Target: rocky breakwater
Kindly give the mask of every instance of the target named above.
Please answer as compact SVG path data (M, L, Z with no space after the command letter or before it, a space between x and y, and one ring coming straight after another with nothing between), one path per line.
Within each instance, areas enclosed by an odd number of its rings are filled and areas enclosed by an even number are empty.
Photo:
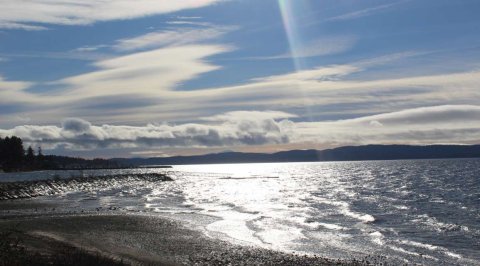
M112 175L77 177L62 179L57 178L53 179L30 181L0 183L0 200L27 198L57 194L76 191L92 191L112 187L120 187L124 185L141 182L147 183L151 183L167 181L174 181L167 174L151 173L147 174L134 174Z

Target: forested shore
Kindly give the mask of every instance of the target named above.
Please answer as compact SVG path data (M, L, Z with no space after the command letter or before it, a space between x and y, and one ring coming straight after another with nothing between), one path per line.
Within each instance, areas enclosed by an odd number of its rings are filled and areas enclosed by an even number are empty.
M87 159L53 155L44 155L40 146L36 148L36 152L32 146L25 147L22 139L16 136L8 136L4 138L0 138L0 170L7 172L29 171L42 170L56 170L79 169L117 168L126 167L114 161L98 158L89 160Z

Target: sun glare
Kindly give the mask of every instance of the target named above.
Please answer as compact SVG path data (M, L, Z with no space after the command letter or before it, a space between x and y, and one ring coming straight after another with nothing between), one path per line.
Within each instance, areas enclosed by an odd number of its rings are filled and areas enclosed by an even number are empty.
M298 18L301 14L305 14L307 6L306 2L304 1L278 0L278 4L281 12L283 24L288 40L290 52L296 71L305 70L307 67L300 55L301 48L304 44L304 40L302 38L301 30L298 24Z

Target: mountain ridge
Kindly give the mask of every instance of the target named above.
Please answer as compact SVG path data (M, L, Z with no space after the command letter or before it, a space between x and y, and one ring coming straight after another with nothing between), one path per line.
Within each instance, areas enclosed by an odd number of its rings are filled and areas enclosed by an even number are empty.
M427 145L423 146L413 145L388 145L370 144L359 146L346 146L322 150L311 149L282 151L274 153L257 153L227 152L187 156L158 157L142 158L115 158L111 160L125 164L138 165L177 165L194 164L249 163L296 162L349 161L376 160L424 159L473 158L480 158L480 145Z

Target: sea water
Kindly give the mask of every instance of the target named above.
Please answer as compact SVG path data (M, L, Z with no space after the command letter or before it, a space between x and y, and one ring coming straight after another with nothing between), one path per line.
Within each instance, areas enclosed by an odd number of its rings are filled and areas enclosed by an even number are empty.
M143 169L75 171L54 172L48 171L25 174L0 174L3 180L39 179L56 174L65 177L77 175L103 175L154 172L164 172L173 178L174 182L143 182L125 183L111 182L100 188L78 189L57 195L36 198L36 201L54 202L60 204L64 211L75 209L88 211L100 207L104 209L118 208L127 212L141 212L181 219L204 230L207 235L242 244L258 246L289 252L314 254L336 258L361 258L368 255L382 255L395 262L418 263L429 265L480 265L480 159L458 159L454 160L418 160L294 163L199 165L174 166L170 169Z

